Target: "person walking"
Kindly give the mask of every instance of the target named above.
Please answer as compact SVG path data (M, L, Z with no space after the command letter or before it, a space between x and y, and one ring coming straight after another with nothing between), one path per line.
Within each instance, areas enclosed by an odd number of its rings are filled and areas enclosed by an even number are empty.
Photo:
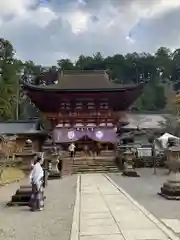
M73 160L75 156L75 149L76 147L74 143L71 143L69 147L70 156Z

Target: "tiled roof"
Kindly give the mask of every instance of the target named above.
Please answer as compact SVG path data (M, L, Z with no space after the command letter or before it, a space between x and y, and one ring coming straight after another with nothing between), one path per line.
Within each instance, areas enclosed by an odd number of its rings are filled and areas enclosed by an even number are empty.
M110 105L115 111L124 111L139 97L143 90L145 83L142 83L130 85L124 85L112 82L109 78L109 75L104 71L84 71L78 72L67 71L59 73L59 77L57 83L56 80L53 84L43 85L34 85L24 84L23 87L27 95L36 106L43 112L58 112L61 106L62 98L67 94L66 96L72 98L75 102L77 98L84 98L84 93L89 95L90 99L94 93L95 94L93 97L99 99L103 97L107 98Z
M5 134L9 135L20 134L29 134L39 133L43 132L38 128L38 122L33 120L34 121L16 121L0 122L0 135Z
M60 75L58 83L55 86L60 89L65 89L69 88L74 89L81 89L102 88L117 88L121 86L122 88L122 85L119 86L119 84L112 83L109 79L107 74L104 73L106 72L99 72L95 71L97 72L88 72L72 74L65 73L64 75ZM52 85L47 86L50 87L52 87Z
M40 85L36 86L38 89L51 89L58 90L56 89L67 90L71 90L76 89L80 90L89 89L123 89L135 87L134 85L124 85L112 82L108 75L105 71L81 71L77 72L71 71L66 71L59 74L57 78L58 79L54 79L55 75L53 75L52 74L52 79L49 79L51 76L50 74L46 74L45 73L44 78L46 82L52 82L51 80L53 79L53 84L44 85Z

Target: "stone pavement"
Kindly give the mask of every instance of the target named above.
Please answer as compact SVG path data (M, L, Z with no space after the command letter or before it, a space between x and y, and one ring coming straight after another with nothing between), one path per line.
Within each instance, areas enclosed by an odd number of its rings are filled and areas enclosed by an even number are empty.
M167 200L157 194L160 190L160 189L163 184L169 177L167 174L167 169L157 169L157 175L153 175L153 169L149 168L136 169L141 177L139 178L129 178L121 176L121 174L114 174L112 173L108 175L118 186L122 188L134 199L143 206L157 218L164 223L170 228L180 237L180 201Z
M48 197L45 201L45 207L44 211L40 212L30 212L28 207L6 207L5 203L10 200L11 195L16 191L19 184L14 184L1 188L0 189L0 240L69 240L71 231L72 222L74 205L76 196L76 188L77 176L71 176L63 179L57 180L52 180L48 182L48 186L45 190L45 195Z
M77 192L77 196L75 205L71 235L71 240L122 240L140 240L149 239L153 240L179 239L172 231L167 228L144 208L137 203L125 192L117 187L106 175L100 174L85 174L78 177Z

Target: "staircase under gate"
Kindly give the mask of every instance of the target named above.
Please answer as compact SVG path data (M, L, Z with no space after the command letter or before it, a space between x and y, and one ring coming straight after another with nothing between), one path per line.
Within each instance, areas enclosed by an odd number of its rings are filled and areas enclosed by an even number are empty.
M64 171L66 168L66 170L63 175L66 175L80 173L100 172L119 172L119 170L115 162L115 155L114 151L102 151L100 155L101 156L85 156L87 155L80 153L82 152L77 152L75 157L72 161L66 153L66 157L64 156L63 164L66 164L66 166L64 166Z

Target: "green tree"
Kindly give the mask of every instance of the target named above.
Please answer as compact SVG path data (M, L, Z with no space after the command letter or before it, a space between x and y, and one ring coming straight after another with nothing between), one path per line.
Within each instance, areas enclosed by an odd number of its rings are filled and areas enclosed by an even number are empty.
M93 57L88 56L80 55L76 62L75 67L76 68L80 70L94 70L94 68L93 61L94 61Z
M58 67L62 70L73 70L74 68L74 66L70 59L60 59L62 60L58 60L57 63Z
M155 54L157 65L157 70L163 75L161 75L164 80L169 78L171 74L172 70L172 54L170 50L170 49L164 47L160 47L162 48L159 48Z
M1 75L0 88L1 93L0 100L0 115L2 120L4 120L14 118L15 101L17 85L16 76L16 64L14 64L14 54L15 52L11 43L8 41L1 38L0 41L0 71Z
M166 101L169 100L166 93L169 85L176 85L176 90L180 89L180 50L176 49L173 53L167 48L162 47L158 49L154 55L147 53L129 53L125 55L119 54L112 56L103 57L101 53L98 52L92 56L88 56L80 55L74 64L70 59L61 59L57 61L57 66L46 67L38 65L31 61L22 62L21 60L15 59L14 54L15 52L12 43L2 38L0 40L0 89L1 93L0 100L0 119L3 120L17 118L17 114L21 118L25 118L33 116L37 116L38 113L36 108L32 105L30 101L26 99L24 94L20 88L22 81L32 84L52 84L58 70L107 70L112 80L118 83L127 84L137 83L141 81L148 81L149 82L142 95L135 104L136 108L142 111L147 110L163 110L166 105ZM19 111L17 111L17 106L19 106Z

